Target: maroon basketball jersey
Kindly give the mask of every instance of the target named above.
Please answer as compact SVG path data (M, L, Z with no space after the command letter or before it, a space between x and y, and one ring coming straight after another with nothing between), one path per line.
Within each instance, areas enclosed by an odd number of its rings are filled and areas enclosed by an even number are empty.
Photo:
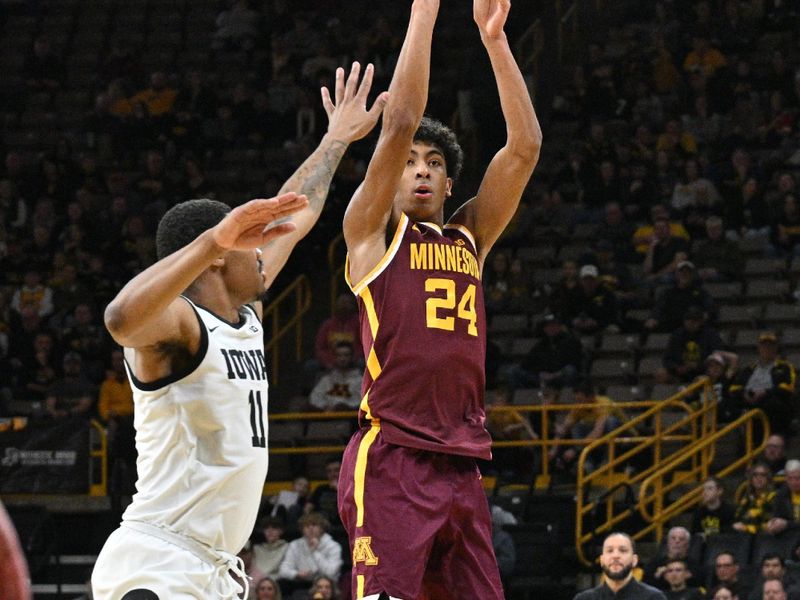
M362 340L366 363L359 418L361 422L378 420L386 442L425 450L490 459L491 438L485 427L484 401L486 334L484 302L474 239L469 231L461 225L446 224L443 229L432 223L413 223L403 214L387 251L375 268L360 282L352 284L346 267L348 283L358 299Z

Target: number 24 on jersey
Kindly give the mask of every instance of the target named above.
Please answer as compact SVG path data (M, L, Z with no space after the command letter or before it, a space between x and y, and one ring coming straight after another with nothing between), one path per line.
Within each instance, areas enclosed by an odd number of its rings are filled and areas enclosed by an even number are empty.
M430 278L425 280L425 292L438 294L426 300L426 321L427 327L449 331L455 331L455 318L466 320L468 335L477 336L478 332L476 324L477 318L475 307L476 299L476 289L474 284L469 284L462 296L458 299L455 280L442 278ZM444 292L444 297L440 296L440 292Z

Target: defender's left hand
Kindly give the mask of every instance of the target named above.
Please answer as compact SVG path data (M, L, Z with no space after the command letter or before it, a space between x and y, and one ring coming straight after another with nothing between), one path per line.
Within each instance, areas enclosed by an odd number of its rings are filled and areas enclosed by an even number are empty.
M388 100L388 92L381 93L368 111L366 107L367 97L371 87L374 73L374 68L372 64L368 64L360 84L359 79L361 68L359 62L354 62L346 82L344 78L344 71L341 67L336 69L335 98L335 104L327 87L321 88L322 102L329 119L328 132L335 138L348 143L355 141L364 137L372 130Z

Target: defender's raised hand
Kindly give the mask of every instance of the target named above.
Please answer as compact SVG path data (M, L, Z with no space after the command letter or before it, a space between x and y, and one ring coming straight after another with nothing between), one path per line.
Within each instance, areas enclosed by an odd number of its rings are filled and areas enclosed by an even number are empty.
M473 11L474 19L482 35L492 39L503 36L503 28L510 10L511 5L510 0L474 0Z
M263 246L269 241L277 237L294 231L296 227L295 223L289 222L273 225L277 221L304 209L308 204L307 196L289 192L273 198L252 200L234 209L218 224L212 230L214 242L220 247L226 250L248 250Z
M388 92L381 93L368 111L366 107L367 98L371 88L374 72L373 64L368 64L360 84L358 79L362 68L358 62L353 62L349 76L345 82L343 67L337 68L334 95L334 101L327 87L321 88L322 102L329 119L328 132L337 139L350 143L366 136L375 125L389 97Z

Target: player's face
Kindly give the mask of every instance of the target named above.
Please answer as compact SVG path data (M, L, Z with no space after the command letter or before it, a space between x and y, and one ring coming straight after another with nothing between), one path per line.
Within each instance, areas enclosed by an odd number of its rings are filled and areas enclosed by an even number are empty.
M441 221L444 201L451 194L452 180L448 177L443 153L437 146L424 142L416 141L409 152L401 182L395 201L399 208L415 221Z
M605 540L602 553L600 557L600 564L604 573L609 579L620 581L625 579L631 572L638 562L638 556L633 553L631 541L627 537L620 535L613 535Z
M224 271L230 287L235 291L237 295L241 294L245 303L260 298L266 289L262 258L260 249L242 251L231 251L226 254Z

